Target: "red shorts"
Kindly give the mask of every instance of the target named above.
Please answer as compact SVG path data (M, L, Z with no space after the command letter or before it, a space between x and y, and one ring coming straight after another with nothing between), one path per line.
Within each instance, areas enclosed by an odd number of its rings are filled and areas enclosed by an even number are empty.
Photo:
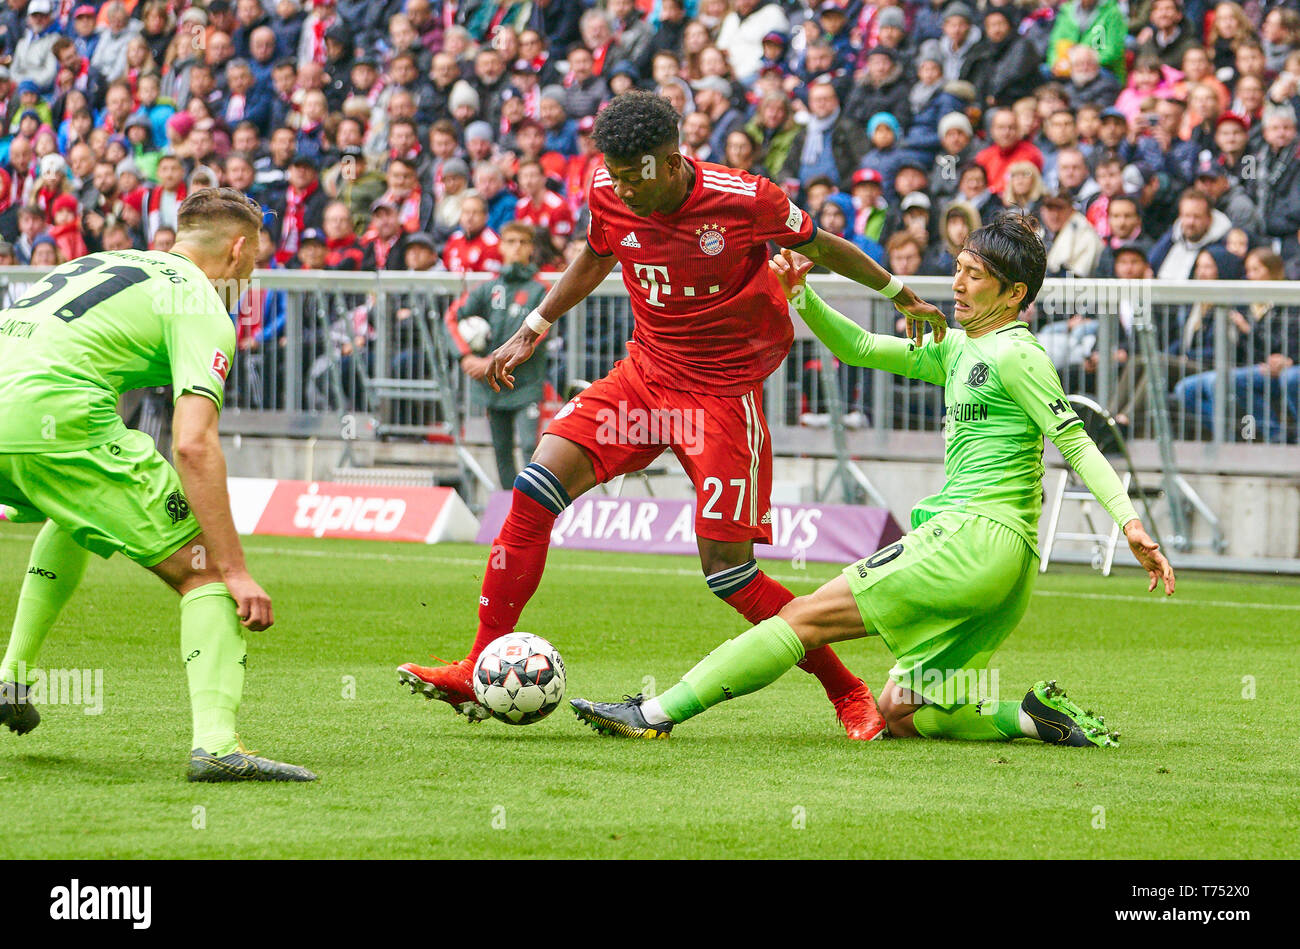
M546 431L581 446L590 458L599 482L644 469L666 449L673 450L697 490L695 529L698 536L724 542L753 541L770 544L770 500L772 469L770 435L763 412L761 385L740 396L724 397L664 387L645 379L632 359L623 359L604 377L563 406Z

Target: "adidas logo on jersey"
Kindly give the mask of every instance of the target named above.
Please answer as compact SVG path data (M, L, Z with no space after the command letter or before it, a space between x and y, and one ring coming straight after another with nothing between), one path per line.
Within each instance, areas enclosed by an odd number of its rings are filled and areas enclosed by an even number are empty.
M621 242L621 246L631 248L641 249L641 246L636 237L634 232L629 232Z

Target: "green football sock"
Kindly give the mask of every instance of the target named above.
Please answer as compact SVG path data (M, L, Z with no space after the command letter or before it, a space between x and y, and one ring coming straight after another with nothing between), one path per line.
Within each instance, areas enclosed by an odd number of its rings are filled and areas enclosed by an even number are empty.
M928 738L945 738L976 741L1002 741L1025 737L1019 723L1021 702L985 700L981 703L964 703L947 710L934 705L925 705L915 711L912 717L914 727L921 736Z
M74 541L70 533L60 528L52 521L47 521L39 533L33 546L26 575L19 596L11 637L0 668L0 681L16 681L21 671L24 686L34 681L31 672L43 643L63 607L81 581L91 554Z
M202 748L218 758L237 749L236 717L242 694L245 670L246 646L234 599L222 583L211 583L190 591L181 599L181 647L190 689L193 720L193 748Z
M805 656L804 647L789 624L778 617L773 617L752 628L734 640L726 641L683 676L682 680L658 699L664 712L675 724L684 721L725 700L756 691L776 680Z

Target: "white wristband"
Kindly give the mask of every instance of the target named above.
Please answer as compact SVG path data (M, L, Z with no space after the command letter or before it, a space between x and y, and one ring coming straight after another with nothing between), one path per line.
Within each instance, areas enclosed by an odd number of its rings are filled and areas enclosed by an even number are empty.
M553 324L542 317L538 309L535 309L526 316L524 323L527 327L539 335L543 335Z
M891 275L889 282L882 288L878 292L883 296L891 300L897 297L904 288L904 285L897 275Z

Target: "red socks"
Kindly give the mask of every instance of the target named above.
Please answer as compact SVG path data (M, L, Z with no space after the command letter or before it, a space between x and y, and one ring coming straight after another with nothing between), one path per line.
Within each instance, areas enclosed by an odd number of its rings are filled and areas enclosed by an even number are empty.
M527 468L516 481L511 509L490 551L481 590L477 637L467 657L472 662L494 640L514 630L521 613L537 589L543 573L550 542L550 532L560 511L553 511L555 497L547 492L540 501L534 496L538 493L533 484L520 484L530 472ZM541 467L534 464L529 469Z
M777 614L795 596L788 589L759 570L756 561L752 560L744 565L710 576L707 581L711 589L751 623L756 624ZM832 702L858 687L862 682L848 670L830 647L825 646L811 651L798 664L801 669L817 677Z

